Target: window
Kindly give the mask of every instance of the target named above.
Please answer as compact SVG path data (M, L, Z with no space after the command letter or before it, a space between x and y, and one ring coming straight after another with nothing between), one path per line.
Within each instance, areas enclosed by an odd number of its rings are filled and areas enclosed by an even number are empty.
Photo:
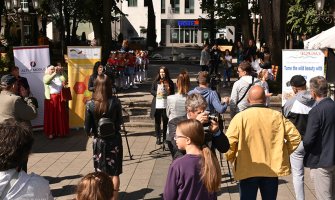
M194 0L185 0L185 12L186 14L193 13L194 13Z
M175 13L179 14L180 10L180 0L176 0L172 1L172 4L171 5L173 9L173 13Z
M137 0L128 0L128 7L137 7Z
M28 0L21 0L21 6L24 12L28 12L28 8L29 10L28 5Z
M161 13L165 13L165 0L161 0Z

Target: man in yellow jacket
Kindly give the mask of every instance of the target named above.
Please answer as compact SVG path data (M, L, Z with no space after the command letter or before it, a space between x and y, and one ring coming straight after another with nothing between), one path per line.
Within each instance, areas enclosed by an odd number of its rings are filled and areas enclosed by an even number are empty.
M301 140L300 134L293 124L279 112L265 106L266 97L262 86L254 86L250 88L248 100L250 106L244 111L237 114L232 120L226 134L230 144L230 148L226 154L226 159L234 164L234 176L236 180L239 180L240 200L246 199L251 200L256 199L259 188L263 199L276 199L278 188L278 176L285 176L290 174L290 167L289 156L298 146Z

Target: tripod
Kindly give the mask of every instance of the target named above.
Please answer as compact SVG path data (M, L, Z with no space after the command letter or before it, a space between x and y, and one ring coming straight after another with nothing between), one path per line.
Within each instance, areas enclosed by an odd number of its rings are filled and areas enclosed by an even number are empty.
M122 131L124 135L126 142L127 147L130 160L133 160L132 154L131 154L128 140L127 136L128 132L126 131L125 124L124 124L126 120L128 123L129 119L129 115L128 112L125 111L123 107L122 109ZM117 92L115 87L113 87L113 91L112 91L114 95L118 98ZM126 115L124 118L123 113L127 114Z

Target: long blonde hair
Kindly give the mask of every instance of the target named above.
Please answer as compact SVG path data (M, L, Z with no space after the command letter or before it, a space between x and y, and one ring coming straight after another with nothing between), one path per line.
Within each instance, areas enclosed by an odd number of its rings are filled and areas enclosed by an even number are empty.
M188 119L180 122L177 126L178 128L184 136L189 137L192 143L202 149L201 164L201 179L203 183L209 192L213 192L218 191L221 183L221 171L219 163L216 157L212 151L208 147L204 145L205 140L205 136L203 126L198 120L192 119Z
M95 81L95 86L94 90L93 97L95 108L95 116L98 118L100 118L103 114L107 112L109 104L108 101L113 95L112 88L112 83L108 76L104 74L100 74L102 75L98 75Z
M94 172L88 174L82 178L77 187L77 191L76 200L103 200L112 199L113 195L113 190L114 192L112 179L105 173L101 172Z
M190 86L190 79L188 74L187 71L183 70L178 76L177 79L177 83L178 93L181 94L186 95L188 93Z

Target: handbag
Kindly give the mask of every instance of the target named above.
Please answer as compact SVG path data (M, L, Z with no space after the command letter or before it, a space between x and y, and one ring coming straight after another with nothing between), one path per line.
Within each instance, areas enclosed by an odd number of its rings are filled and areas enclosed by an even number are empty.
M72 98L71 91L69 87L62 87L61 94L61 101L67 101L72 100Z

